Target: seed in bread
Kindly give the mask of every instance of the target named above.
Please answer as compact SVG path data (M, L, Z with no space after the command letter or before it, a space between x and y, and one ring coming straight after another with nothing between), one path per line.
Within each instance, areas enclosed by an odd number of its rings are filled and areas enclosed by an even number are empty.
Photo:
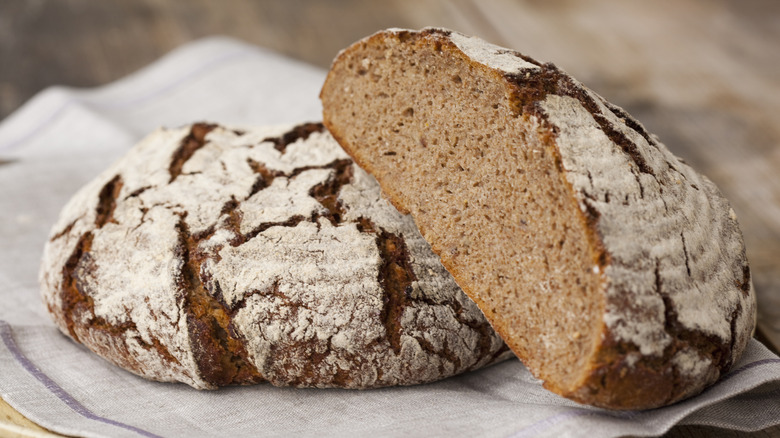
M543 64L521 54L443 29L412 31L393 29L369 37L344 50L334 61L321 93L325 125L358 164L372 174L397 208L412 215L421 232L466 293L475 300L504 340L548 389L580 402L616 409L641 409L666 405L698 393L723 375L741 355L754 328L756 306L744 245L734 213L713 183L676 157L636 120L551 64Z
M461 291L414 227L414 223L381 199L377 183L351 161L319 123L291 128L261 128L238 131L204 123L182 128L156 131L75 195L63 210L46 246L41 271L42 295L58 327L67 335L117 365L152 380L183 382L198 389L268 381L275 385L360 388L423 383L475 369L511 355L475 305Z

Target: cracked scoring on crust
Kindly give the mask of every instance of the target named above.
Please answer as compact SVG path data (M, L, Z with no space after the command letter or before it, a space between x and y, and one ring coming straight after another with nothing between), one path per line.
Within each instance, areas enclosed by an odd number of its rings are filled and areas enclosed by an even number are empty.
M621 367L632 361L628 372L635 372L637 352L645 357L638 373L667 397L660 404L667 404L698 392L726 372L741 354L754 325L755 303L745 249L733 211L713 183L678 159L640 124L622 109L610 103L555 66L541 63L516 52L445 30L427 29L420 31L453 43L472 60L502 73L511 86L517 114L551 129L559 155L559 168L564 171L588 223L600 242L593 242L601 251L599 266L607 279L605 348L596 364L594 381L605 377L626 376L627 372L606 373L605 363ZM647 401L613 400L608 403L643 403ZM627 388L617 395L636 393L635 389ZM675 374L673 379L658 378L667 372ZM730 293L736 287L743 293Z
M522 54L447 30L430 28L419 31L388 28L356 43L338 54L321 94L326 124L350 152L373 150L371 145L350 144L347 133L353 128L382 131L381 122L364 126L339 120L340 100L333 97L343 84L353 85L347 63L366 55L366 65L386 58L371 58L372 49L395 53L396 44L436 53L430 59L456 55L425 67L434 76L450 67L446 62L456 59L504 88L514 116L557 154L555 164L570 186L573 199L582 210L582 218L591 232L585 237L595 252L593 272L604 278L605 311L595 348L596 353L583 373L586 380L578 393L562 394L583 402L618 409L662 406L698 392L728 370L745 348L755 323L755 300L743 242L733 211L713 183L682 162L622 109L611 104L551 64L542 64ZM382 178L394 179L397 173L365 158L361 162L388 187L398 188ZM395 193L392 200L400 209L409 208L405 199ZM365 87L369 90L387 94L387 90ZM472 284L460 277L467 291ZM426 147L425 139L420 138L420 146ZM403 109L405 102L395 101Z
M366 387L422 383L489 364L508 356L506 348L475 306L462 293L419 234L410 218L403 216L381 199L377 183L351 162L320 124L306 124L289 130L274 128L234 131L214 125L197 124L187 128L157 131L130 151L127 156L81 190L64 209L45 252L41 273L43 297L57 324L68 335L124 369L155 380L184 382L199 389L267 380L276 385Z

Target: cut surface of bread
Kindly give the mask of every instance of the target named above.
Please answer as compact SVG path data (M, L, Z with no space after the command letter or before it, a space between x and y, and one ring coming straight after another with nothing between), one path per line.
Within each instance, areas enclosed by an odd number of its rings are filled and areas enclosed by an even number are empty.
M60 330L107 360L134 373L153 380L182 382L199 389L266 381L279 386L365 388L424 383L476 369L512 355L474 303L466 297L420 235L413 222L381 198L377 182L354 164L320 123L312 123L291 127L262 127L239 130L204 123L155 131L79 192L66 204L45 248L41 271L42 298Z
M350 46L337 56L321 92L325 125L356 162L377 178L384 193L401 211L410 213L424 236L463 289L476 302L513 351L550 390L583 403L618 409L639 409L663 406L696 394L728 370L743 351L755 325L755 300L741 234L733 211L712 182L686 165L621 109L609 103L554 66L449 30L427 28L421 31L391 29L373 35Z

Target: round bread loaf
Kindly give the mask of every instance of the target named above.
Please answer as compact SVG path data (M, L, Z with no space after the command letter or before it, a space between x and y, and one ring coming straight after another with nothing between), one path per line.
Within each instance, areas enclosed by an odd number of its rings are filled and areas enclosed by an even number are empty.
M72 198L62 212L45 249L41 273L42 295L59 329L112 363L151 380L183 382L200 389L268 381L275 385L363 388L424 383L478 368L512 355L475 305L461 291L416 229L413 222L382 200L375 180L356 166L320 124L306 124L291 128L263 128L241 131L199 123L189 127L154 132Z
M755 325L756 305L743 241L734 212L712 182L677 158L636 120L551 64L543 64L528 57L443 28L412 31L393 29L369 37L344 50L335 60L321 92L325 125L357 163L376 177L383 191L400 210L411 214L422 233L461 287L480 307L504 340L548 389L580 402L614 409L642 409L666 405L698 393L728 371L744 350Z

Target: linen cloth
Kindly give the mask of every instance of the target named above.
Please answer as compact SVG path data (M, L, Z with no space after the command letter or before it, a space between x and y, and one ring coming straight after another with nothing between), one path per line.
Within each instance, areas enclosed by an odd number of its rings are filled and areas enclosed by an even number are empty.
M277 388L267 384L200 392L182 384L150 382L119 369L66 338L52 324L39 298L37 274L44 241L62 206L76 190L125 153L138 140L159 126L178 126L197 121L212 121L234 126L265 125L319 120L321 111L318 94L326 72L238 41L216 36L183 46L141 71L107 86L86 90L53 87L43 91L0 124L0 340L0 396L29 419L62 434L91 437L222 436L306 436L329 437L370 436L482 436L489 437L658 435L678 422L749 431L780 423L780 359L754 339L734 370L701 395L670 407L647 411L615 412L580 405L548 392L516 359L481 370L427 385L362 391Z

